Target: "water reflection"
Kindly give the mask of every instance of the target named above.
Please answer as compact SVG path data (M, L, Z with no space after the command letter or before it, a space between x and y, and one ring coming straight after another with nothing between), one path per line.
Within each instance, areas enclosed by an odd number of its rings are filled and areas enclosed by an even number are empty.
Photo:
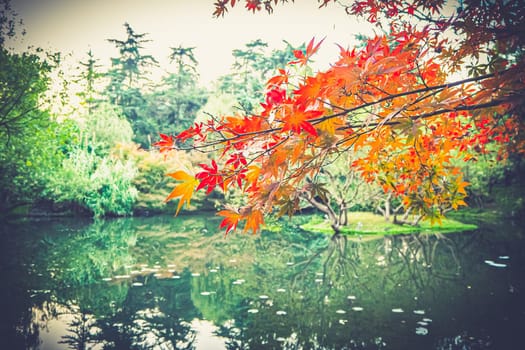
M61 336L61 340L57 344L67 344L70 349L75 349L79 350L92 349L96 348L95 346L98 342L97 337L100 332L100 328L98 328L96 324L97 322L95 318L92 314L85 312L77 305L67 305L67 311L60 314L62 322L67 323L67 333ZM55 306L59 307L61 306L57 305Z
M126 299L121 305L111 304L111 311L99 318L98 326L102 329L98 338L105 343L105 349L193 349L193 343L195 339L195 332L190 328L189 321L195 316L195 310L191 301L188 285L189 276L187 272L176 284L167 285L167 281L152 279L143 287L129 289Z
M265 232L262 236L223 236L214 232L216 218L188 217L174 220L170 218L160 218L115 220L83 225L77 222L55 222L30 224L2 227L2 278L7 282L0 287L2 304L2 336L15 349L354 349L489 348L509 344L525 320L525 307L521 292L525 288L523 279L523 233L516 234L516 226L508 235L482 230L463 234L366 237L327 236L299 231L294 225L285 223L282 233ZM505 268L490 266L483 261L505 257Z

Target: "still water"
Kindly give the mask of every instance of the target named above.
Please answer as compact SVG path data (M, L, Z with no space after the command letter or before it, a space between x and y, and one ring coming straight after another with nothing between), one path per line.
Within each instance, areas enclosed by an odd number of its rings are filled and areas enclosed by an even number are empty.
M292 223L283 222L281 233L266 231L257 236L234 234L225 237L217 231L218 222L215 217L185 216L177 217L132 218L93 222L66 219L2 225L0 232L1 324L0 349L406 349L522 349L525 331L525 235L523 225L513 222L484 225L475 231L442 235L430 234L379 237L331 238L324 235L304 232Z

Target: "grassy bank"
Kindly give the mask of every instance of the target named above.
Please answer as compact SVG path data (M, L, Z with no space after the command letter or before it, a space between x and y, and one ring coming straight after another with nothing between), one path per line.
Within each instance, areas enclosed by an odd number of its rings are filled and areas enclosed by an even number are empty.
M443 219L441 225L437 223L433 225L428 221L422 221L419 226L399 225L388 222L382 216L367 212L353 212L349 214L349 220L351 224L341 229L341 233L350 235L359 234L390 235L395 234L426 233L424 232L433 233L440 232L438 233L456 232L472 230L478 227L473 224L467 224L451 219ZM303 229L307 231L331 234L333 231L328 221L317 215L312 215L309 221L299 226Z

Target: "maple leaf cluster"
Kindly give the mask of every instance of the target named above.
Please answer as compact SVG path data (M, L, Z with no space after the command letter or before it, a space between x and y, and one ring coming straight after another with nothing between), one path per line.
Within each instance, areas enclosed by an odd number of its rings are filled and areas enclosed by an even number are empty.
M274 10L274 7L280 3L286 3L290 0L245 0L245 9L254 13L262 10L264 5L264 9L268 14L272 14ZM234 7L238 1L236 0L217 0L214 4L215 10L212 14L216 17L223 17L227 13L229 9ZM320 4L319 8L327 6L331 2L335 2L335 0L318 0ZM293 3L294 0L289 1Z
M515 111L516 103L513 92L523 88L524 74L511 69L448 83L440 64L428 54L429 42L433 40L428 31L407 30L371 38L361 50L340 48L340 57L329 69L310 76L293 76L288 69L280 69L276 75L268 80L265 98L259 113L251 115L231 115L196 124L174 138L164 135L158 145L162 151L173 146L173 140L194 141L190 148L213 151L218 155L207 164L201 164L194 175L181 171L169 175L181 181L167 199L180 198L177 213L183 204L189 204L192 192L205 189L208 194L214 190L227 191L232 185L243 191L247 202L240 208L226 208L217 213L225 218L220 225L228 233L244 223L244 231L258 232L266 213L291 214L299 209L299 199L311 186L327 161L350 153L357 155L349 166L360 173L364 181L379 183L384 191L400 197L406 208L438 222L446 211L465 205L466 183L454 160L467 159L472 152L483 152L488 141L504 143L517 139L521 132ZM321 45L312 38L304 52L295 53L296 60L289 63L289 67L306 64Z
M388 20L390 34L369 38L361 49L340 48L340 57L329 69L305 76L293 74L309 64L311 58L320 48L322 41L311 40L305 50L294 51L295 59L268 80L260 111L252 115L233 115L214 118L205 123L198 123L176 136L162 135L157 145L161 152L169 153L179 142L215 155L209 164L202 164L192 172L179 171L169 175L180 181L167 199L180 198L177 213L184 204L189 204L193 192L204 188L208 194L215 190L225 191L235 186L245 194L245 204L239 208L228 207L218 212L224 218L220 226L230 233L242 223L245 231L258 232L265 214L290 215L299 210L300 198L312 198L316 180L325 165L338 157L350 158L348 168L359 173L364 181L378 183L384 192L400 198L406 209L438 223L445 212L465 205L466 185L457 161L475 161L477 153L487 153L489 144L497 144L498 159L505 159L510 152L525 154L525 143L522 116L525 111L525 84L523 23L525 11L518 1L488 2L485 7L476 6L476 2L467 0L454 13L442 14L447 1L391 0L362 0L346 6L346 13L364 17L370 22L380 24ZM277 0L245 0L246 10L272 12ZM217 0L215 16L222 16L239 1ZM454 81L447 81L449 74L462 71L467 66L470 77ZM318 1L322 8L335 1Z

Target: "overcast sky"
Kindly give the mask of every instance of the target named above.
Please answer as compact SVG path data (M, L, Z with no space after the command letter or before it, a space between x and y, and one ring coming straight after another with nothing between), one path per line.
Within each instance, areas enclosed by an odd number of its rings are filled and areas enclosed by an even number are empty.
M233 61L231 53L233 49L242 48L247 42L258 39L268 42L271 48L284 48L283 38L296 46L315 37L319 39L326 37L317 60L325 65L337 58L337 43L345 47L354 42L354 35L358 33L372 33L369 25L363 21L357 22L355 17L347 16L340 6L333 4L327 8L319 9L317 0L296 0L295 4L279 5L271 16L264 13L253 14L244 10L244 1L223 18L212 18L214 0L11 0L13 7L25 22L26 36L15 44L17 48L23 49L30 45L64 53L71 53L76 61L84 58L90 48L102 64L109 64L109 58L118 56L116 48L105 40L109 38L126 39L123 23L128 22L137 33L147 33L151 42L145 44L145 53L152 55L166 67L171 46L196 47L195 52L202 80L206 83L228 72Z

